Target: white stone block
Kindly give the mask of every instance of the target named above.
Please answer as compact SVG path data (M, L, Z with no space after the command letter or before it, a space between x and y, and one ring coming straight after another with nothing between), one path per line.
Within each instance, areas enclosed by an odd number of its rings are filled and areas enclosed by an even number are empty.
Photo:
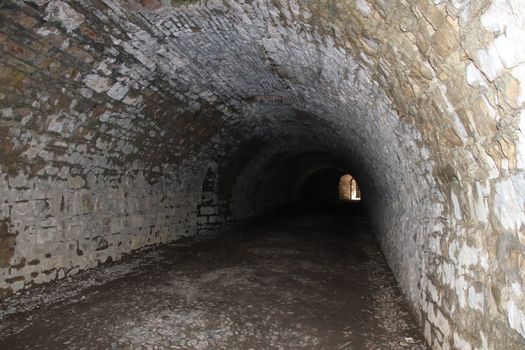
M478 51L477 56L478 61L480 70L484 73L488 80L493 81L496 79L500 72L503 68L503 64L500 59L494 44L491 44L486 50L482 50Z
M518 97L517 103L518 105L522 105L525 101L525 64L521 64L513 69L512 72L513 77L517 80L518 80L520 86L519 90L520 90Z
M506 305L507 309L508 320L511 327L516 330L525 338L525 312L523 307L518 307L513 300L509 300Z
M517 157L517 167L521 169L525 169L525 111L522 111L520 115L519 128L518 141L516 146L517 154L516 159Z
M489 8L485 11L481 17L481 22L484 28L492 32L497 33L503 33L507 25L513 21L514 14L512 9L507 2L503 1L493 1Z
M367 0L356 0L356 5L360 12L366 17L367 17L373 14L373 8Z
M67 32L70 32L76 29L85 21L85 17L81 14L74 10L70 5L65 2L59 1L51 1L47 6L45 10L46 16L44 19L51 22L60 22Z
M525 204L525 181L522 176L514 176L516 177L506 179L496 184L493 206L494 212L498 214L496 219L504 229L513 230L518 230L525 221L524 202Z
M93 90L98 93L100 93L108 90L111 86L111 82L109 78L103 77L96 74L89 74L83 80L86 85Z
M128 87L119 82L118 82L114 85L113 85L107 93L108 96L114 99L119 101L123 99L126 95L129 89Z
M506 27L505 34L498 36L495 40L495 46L499 56L505 68L512 68L520 64L525 62L525 39L525 31L513 24Z
M468 84L474 87L482 86L486 86L487 83L485 77L481 71L475 66L473 62L471 62L467 65L466 69L466 73L467 81Z

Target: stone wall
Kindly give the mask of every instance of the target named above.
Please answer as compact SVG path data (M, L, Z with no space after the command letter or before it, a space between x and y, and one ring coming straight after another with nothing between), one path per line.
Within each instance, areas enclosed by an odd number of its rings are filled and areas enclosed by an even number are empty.
M524 256L525 148L524 134L525 68L525 6L516 1L255 0L161 1L79 0L75 1L9 0L0 5L0 180L0 298L31 283L63 277L138 248L215 228L225 222L261 214L294 199L289 185L322 164L334 164L356 175L387 259L434 349L517 349L523 347L525 332Z
M4 297L28 284L43 282L73 274L102 262L119 258L125 253L146 245L169 241L184 235L192 235L212 227L223 219L216 216L215 170L206 153L215 146L205 143L213 136L217 126L205 118L220 113L203 105L186 106L174 123L171 117L177 114L178 98L167 96L161 83L153 84L155 77L134 55L127 54L109 42L106 32L98 30L100 19L87 11L82 14L63 2L51 2L41 9L21 3L10 2L3 5L0 40L2 49L0 74L1 92L0 144L2 149L0 182L1 196L0 219L2 223L0 238L0 296Z

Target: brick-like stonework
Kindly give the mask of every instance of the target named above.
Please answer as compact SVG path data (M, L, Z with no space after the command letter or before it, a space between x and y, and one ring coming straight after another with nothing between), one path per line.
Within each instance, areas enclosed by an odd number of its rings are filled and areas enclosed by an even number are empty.
M64 277L142 247L209 230L229 221L262 214L293 199L293 186L304 175L327 165L349 169L358 180L386 257L421 324L427 340L433 349L520 349L525 341L525 179L525 44L525 8L519 1L373 0L263 0L156 1L80 0L75 1L10 0L0 3L0 299L28 285Z

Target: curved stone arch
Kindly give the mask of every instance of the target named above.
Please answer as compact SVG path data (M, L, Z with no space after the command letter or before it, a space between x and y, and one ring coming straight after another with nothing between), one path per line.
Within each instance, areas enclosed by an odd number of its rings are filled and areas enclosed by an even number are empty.
M515 348L522 345L525 334L523 255L524 191L524 46L511 44L525 37L522 5L512 1L414 1L408 6L400 1L301 1L293 0L240 2L228 0L174 2L173 8L151 0L147 9L132 1L74 2L35 0L9 2L2 10L0 91L1 133L0 186L6 199L0 211L2 245L10 255L0 267L0 297L33 282L43 282L86 268L142 246L172 240L183 234L194 234L229 220L228 199L217 190L223 183L235 198L234 183L224 171L229 157L251 140L260 144L250 159L279 157L282 147L293 147L296 154L326 150L354 166L368 196L366 203L386 257L423 327L428 342L435 348ZM253 173L261 166L247 160L235 175ZM94 233L110 236L106 249L98 251ZM34 244L34 237L51 247L45 256ZM42 262L36 267L24 265L30 256ZM65 225L72 219L80 229ZM104 214L105 210L116 214L113 219Z

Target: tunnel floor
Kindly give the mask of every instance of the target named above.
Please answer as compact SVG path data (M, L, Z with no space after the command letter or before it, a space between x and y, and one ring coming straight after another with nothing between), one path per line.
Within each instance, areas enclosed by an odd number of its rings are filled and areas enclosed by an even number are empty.
M354 216L349 227L330 215L296 215L255 224L247 224L218 233L146 250L67 279L43 286L37 286L0 303L0 349L299 349L426 349L418 327L364 220Z

